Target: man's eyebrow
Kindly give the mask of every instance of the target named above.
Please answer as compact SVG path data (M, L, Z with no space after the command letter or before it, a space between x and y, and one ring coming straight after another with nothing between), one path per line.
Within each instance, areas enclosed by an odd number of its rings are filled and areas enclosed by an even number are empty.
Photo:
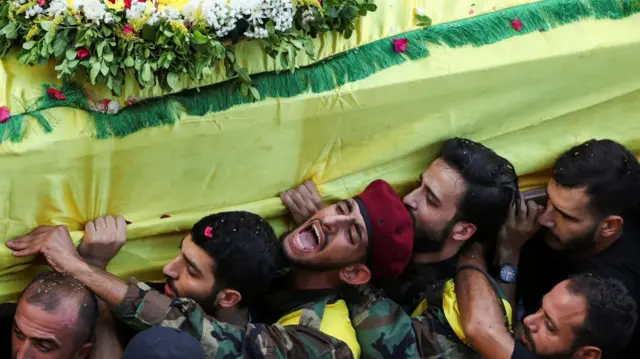
M575 216L570 215L564 211L560 209L549 199L549 203L551 204L553 208L563 216L573 220L578 222L578 218L574 217Z
M558 327L555 322L551 318L548 314L546 310L544 308L544 304L546 296L545 294L545 297L543 297L541 305L541 308L544 314L546 319L550 322L554 330L557 330Z
M350 200L346 199L348 200L343 200L343 202L347 208L348 212L348 213L352 213L353 209L353 205Z
M50 342L58 348L62 347L61 346L60 342L54 337L30 337L33 339L41 342L46 341L46 342ZM16 320L14 320L14 325L18 330L19 332L24 333L24 332L20 327Z
M194 262L183 253L182 254L182 255L186 262L194 269L200 274L202 273L201 271Z

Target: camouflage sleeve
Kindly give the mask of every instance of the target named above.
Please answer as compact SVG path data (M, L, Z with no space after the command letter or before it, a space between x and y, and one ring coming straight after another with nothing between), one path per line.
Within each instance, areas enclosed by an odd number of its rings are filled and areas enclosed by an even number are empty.
M411 317L405 313L401 307L391 300L383 296L381 292L375 290L370 287L362 287L360 299L356 305L350 306L350 313L357 337L361 347L363 359L413 358L420 358L418 351L416 336L413 327Z
M199 305L190 299L171 299L149 288L146 284L131 279L129 286L129 290L122 304L115 309L117 316L127 324L138 331L153 326L161 326L179 329L190 334L200 341L208 358L220 358L231 359L235 358L276 359L292 358L351 359L353 355L347 345L320 332L303 326L259 325L250 324L245 327L240 327L219 321L207 315Z

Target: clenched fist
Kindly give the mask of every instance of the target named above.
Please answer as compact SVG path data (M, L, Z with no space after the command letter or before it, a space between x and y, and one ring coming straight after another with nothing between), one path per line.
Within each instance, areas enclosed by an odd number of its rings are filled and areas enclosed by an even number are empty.
M78 248L80 255L90 264L101 269L105 269L110 260L116 255L126 242L127 238L127 225L125 219L121 216L107 216L100 217L93 221L86 224L85 229L85 236Z
M325 207L313 181L307 180L301 185L293 189L281 193L280 197L282 201L289 210L296 224L299 225L303 223L310 218L321 209Z

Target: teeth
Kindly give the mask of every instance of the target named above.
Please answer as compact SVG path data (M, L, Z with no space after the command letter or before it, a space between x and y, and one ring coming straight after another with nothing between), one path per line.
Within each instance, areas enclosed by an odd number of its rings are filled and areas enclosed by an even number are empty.
M315 225L313 227L317 240L318 238L318 243L321 237L319 231Z

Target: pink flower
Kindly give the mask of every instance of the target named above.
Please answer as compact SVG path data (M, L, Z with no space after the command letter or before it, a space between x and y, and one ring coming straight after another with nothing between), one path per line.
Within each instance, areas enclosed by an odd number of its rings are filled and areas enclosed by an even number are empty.
M408 46L408 39L406 38L402 38L398 39L393 39L393 43L395 52L400 53L402 53L406 51Z
M42 7L46 4L46 0L38 0L38 3L40 7Z
M130 25L125 25L123 28L123 32L126 34L134 34L134 28Z
M58 100L64 100L67 98L65 94L61 91L57 89L50 87L47 90L47 94L51 97L52 97Z
M126 104L129 106L136 104L138 102L132 97L131 97L127 99Z
M523 24L521 20L517 18L513 20L512 19L511 24L512 28L517 31L521 31L523 27Z
M8 121L10 117L10 111L8 107L7 106L3 106L1 107L0 108L0 123L4 123Z
M79 59L83 59L89 56L90 54L89 50L88 50L85 48L81 48L77 50L77 58Z
M204 231L204 235L209 238L213 238L212 228L213 227L207 226Z

